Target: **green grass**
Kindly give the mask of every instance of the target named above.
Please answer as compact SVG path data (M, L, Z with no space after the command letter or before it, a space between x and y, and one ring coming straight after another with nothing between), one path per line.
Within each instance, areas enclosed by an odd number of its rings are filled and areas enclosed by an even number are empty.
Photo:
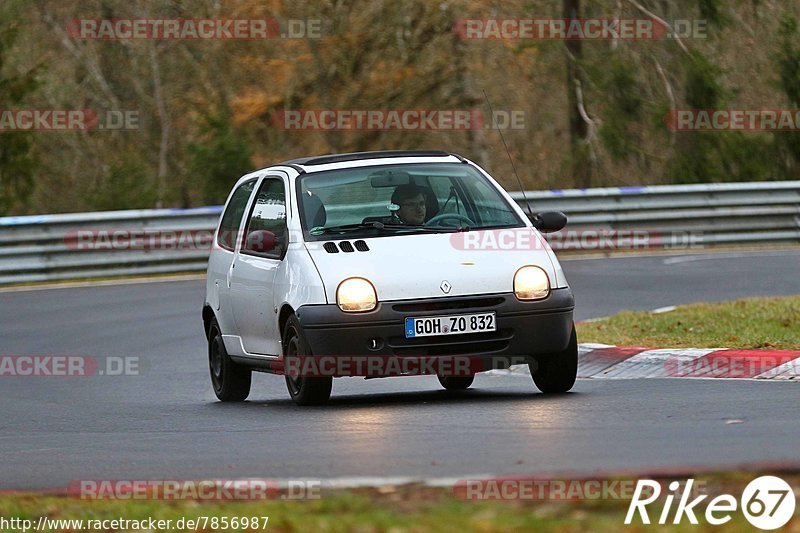
M537 505L527 505L516 502L468 502L455 499L440 488L437 495L432 495L430 490L420 489L428 498L405 495L376 497L366 494L338 492L314 501L278 501L223 503L133 501L86 501L64 498L29 495L0 497L0 515L27 518L35 523L43 512L54 518L111 519L115 518L138 519L153 518L178 520L205 516L252 517L269 516L267 531L276 532L331 531L387 532L416 531L480 531L489 532L547 530L570 531L615 529L623 522L625 507L616 503L601 507L563 503L544 503Z
M793 350L800 349L800 295L776 298L752 298L719 303L707 303L679 306L675 311L660 313L624 311L607 319L578 324L578 340L584 343L594 342L598 343L665 348L700 347L717 347L747 349L760 348Z
M278 532L330 531L335 532L398 532L449 531L456 532L557 531L561 532L584 531L746 531L751 529L740 512L734 512L732 522L720 527L704 525L703 505L698 506L699 526L691 525L685 518L679 526L642 525L637 519L631 527L623 525L630 499L557 501L468 501L458 498L451 488L404 485L373 489L323 490L320 499L300 501L269 500L265 501L212 503L186 500L174 502L150 500L89 500L37 494L13 494L0 496L0 517L29 519L35 524L42 515L57 519L117 519L140 520L149 518L178 520L207 516L246 517L270 517L265 531ZM760 475L752 472L730 472L693 476L708 495L706 502L718 494L728 493L738 497L746 484ZM795 488L800 481L798 472L775 472ZM663 498L648 509L653 520L657 520L663 506ZM788 524L791 531L800 531L800 524L796 520ZM685 475L672 478L685 483ZM663 488L669 481L660 477ZM221 531L208 526L205 531ZM0 531L14 531L8 527Z

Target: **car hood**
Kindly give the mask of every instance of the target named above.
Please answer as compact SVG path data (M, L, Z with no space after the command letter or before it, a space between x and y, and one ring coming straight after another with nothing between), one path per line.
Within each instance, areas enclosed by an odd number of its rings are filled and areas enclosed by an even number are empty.
M537 265L546 271L554 288L565 285L559 265L552 261L550 248L538 232L528 227L509 230L486 230L455 233L411 234L370 238L307 242L306 246L322 278L328 303L336 303L336 288L345 278L360 277L368 279L375 287L379 301L388 301L438 297L513 292L513 274L523 265ZM344 245L349 252L341 251L344 242L354 243L363 240L369 249L364 251ZM330 251L334 246L339 250L335 254Z

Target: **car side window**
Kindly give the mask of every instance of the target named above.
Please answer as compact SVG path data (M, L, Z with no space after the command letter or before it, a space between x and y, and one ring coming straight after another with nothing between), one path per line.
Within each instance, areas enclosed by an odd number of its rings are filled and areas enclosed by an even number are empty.
M275 248L268 252L244 252L272 258L282 258L286 250L288 234L286 216L286 200L284 182L279 178L265 178L257 193L245 234L249 237L254 231L267 230L275 235Z
M226 250L233 251L235 247L240 223L245 212L247 204L255 185L256 179L244 183L235 190L222 216L218 233L217 240L218 245Z

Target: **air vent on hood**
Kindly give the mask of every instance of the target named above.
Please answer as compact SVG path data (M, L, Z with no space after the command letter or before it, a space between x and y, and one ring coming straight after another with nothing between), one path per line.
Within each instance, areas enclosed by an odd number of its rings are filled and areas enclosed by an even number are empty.
M340 251L347 253L351 253L357 250L361 252L365 252L370 250L367 244L364 240L358 240L353 243L346 241L341 241L338 246L335 242L327 242L323 244L323 248L326 252L334 254Z

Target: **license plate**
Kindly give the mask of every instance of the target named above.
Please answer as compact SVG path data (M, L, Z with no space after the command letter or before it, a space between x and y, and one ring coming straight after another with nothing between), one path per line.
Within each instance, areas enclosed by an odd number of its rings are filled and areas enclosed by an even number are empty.
M496 331L495 312L488 313L417 318L409 317L405 319L405 337L410 338L430 336L449 335L483 332L491 332Z

